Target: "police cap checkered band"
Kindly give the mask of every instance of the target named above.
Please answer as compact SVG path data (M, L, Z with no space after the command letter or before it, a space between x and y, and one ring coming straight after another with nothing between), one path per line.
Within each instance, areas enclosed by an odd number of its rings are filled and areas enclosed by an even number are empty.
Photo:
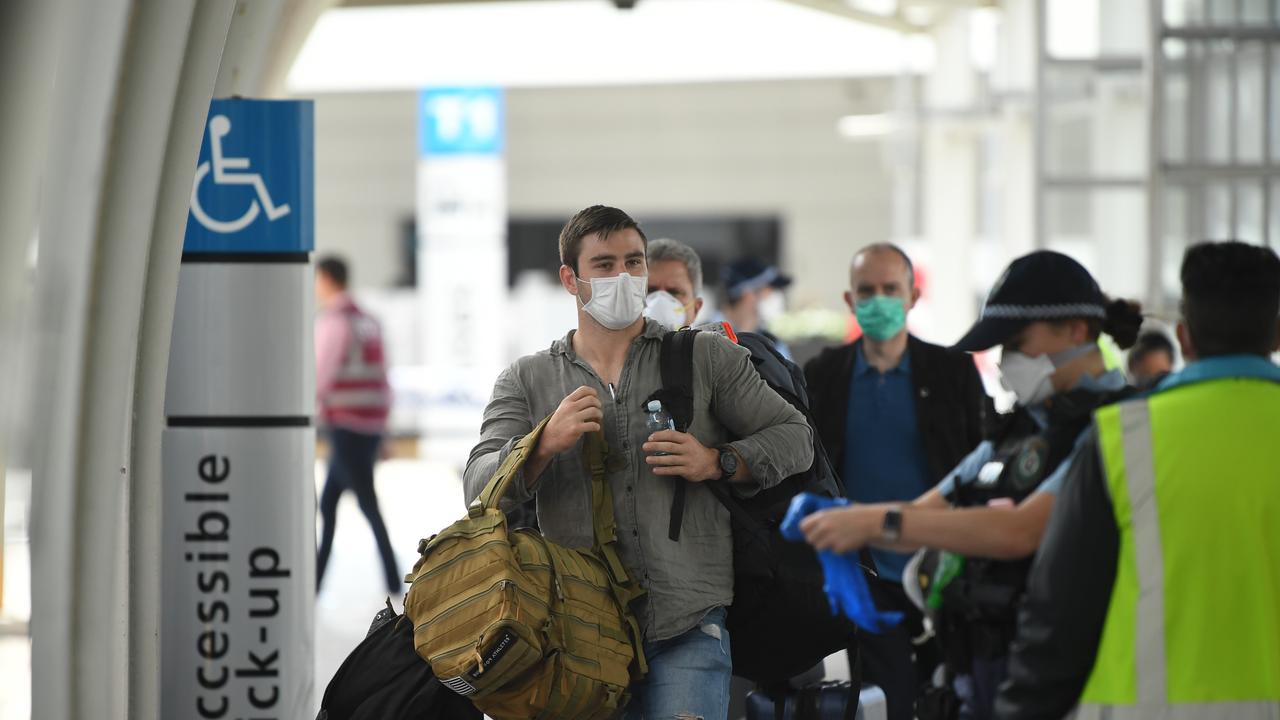
M1066 318L1092 318L1105 319L1106 313L1105 308L1099 304L1076 303L1072 304L1042 305L1020 305L1004 304L990 305L983 308L982 317L987 318L1031 320L1046 320Z

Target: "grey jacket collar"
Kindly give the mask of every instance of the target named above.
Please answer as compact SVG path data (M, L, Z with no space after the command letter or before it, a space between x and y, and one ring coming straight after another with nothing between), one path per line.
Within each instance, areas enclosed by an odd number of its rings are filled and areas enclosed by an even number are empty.
M576 354L573 349L572 342L573 335L578 330L574 329L569 331L564 337L553 342L550 348L550 354L554 356L565 356L571 359L576 359ZM661 340L667 331L666 327L651 319L645 319L645 325L641 335L637 337L635 341L646 340Z

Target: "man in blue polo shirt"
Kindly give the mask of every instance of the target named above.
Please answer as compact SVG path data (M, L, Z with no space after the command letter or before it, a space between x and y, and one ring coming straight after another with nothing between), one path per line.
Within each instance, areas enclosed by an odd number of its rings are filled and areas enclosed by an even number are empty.
M910 336L905 319L920 297L910 259L899 247L884 243L866 247L852 259L850 289L843 296L862 328L863 337L853 344L827 350L806 365L805 372L818 432L843 480L850 498L860 503L907 501L926 493L981 441L983 418L990 404L971 358ZM878 608L905 612L907 619L901 626L882 635L861 634L860 643L865 679L885 690L890 720L911 720L921 680L930 674L938 656L933 644L914 646L912 639L921 634L921 614L906 598L900 580L909 555L874 549L870 551L876 576L868 579Z

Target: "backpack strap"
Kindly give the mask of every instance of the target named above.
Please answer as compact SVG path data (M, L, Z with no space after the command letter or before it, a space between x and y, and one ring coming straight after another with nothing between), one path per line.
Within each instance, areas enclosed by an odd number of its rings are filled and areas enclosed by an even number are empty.
M662 388L653 395L662 402L663 406L672 417L678 431L687 432L693 420L694 394L693 387L695 338L698 331L689 329L667 332L663 338L660 353L660 369ZM674 491L669 520L669 539L679 542L687 493L688 481L681 478L673 478Z
M686 433L693 420L694 394L694 354L695 338L699 331L690 329L667 332L663 338L660 354L660 369L662 390L655 394L663 403L665 408L675 421L676 429Z

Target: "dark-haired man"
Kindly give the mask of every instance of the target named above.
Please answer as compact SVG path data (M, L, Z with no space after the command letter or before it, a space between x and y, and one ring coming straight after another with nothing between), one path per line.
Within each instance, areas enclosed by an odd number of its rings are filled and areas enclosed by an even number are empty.
M907 502L928 492L982 440L983 417L988 401L972 358L922 341L909 334L906 321L919 296L910 259L898 246L882 243L868 246L854 256L850 270L850 289L844 293L845 303L858 319L864 335L856 343L826 350L806 365L805 372L817 429L845 483L848 496L857 503ZM861 634L860 647L865 679L885 690L890 720L910 720L921 679L929 677L938 658L932 642L914 648L912 639L923 634L921 613L903 594L902 575L910 554L871 549L877 575L869 581L877 607L905 612L907 622L882 634Z
M381 515L374 487L374 468L392 397L387 381L381 332L378 322L359 308L348 293L348 270L345 261L331 256L318 261L315 282L317 300L321 310L316 321L315 332L317 401L320 420L329 440L329 469L319 503L323 526L317 557L317 587L323 579L334 538L338 502L344 492L351 489L370 525L382 560L382 572L389 591L394 595L400 592L402 583L387 531Z
M465 473L466 499L475 498L518 440L549 415L550 420L503 504L524 502L536 493L540 528L551 541L573 547L591 547L593 534L589 475L581 459L583 435L602 431L611 451L606 478L613 495L619 552L628 573L648 591L634 609L643 631L649 675L633 687L628 718L726 717L732 664L724 610L733 600L732 535L727 511L701 482L723 478L747 494L808 468L812 461L812 434L804 416L771 390L753 368L748 351L713 333L698 334L694 352L694 415L688 433L666 431L650 434L646 428L644 404L661 385L659 358L664 326L642 317L647 285L646 239L637 222L616 207L592 206L571 217L559 236L561 285L578 303L578 327L540 353L521 358L499 376L483 419L481 441L472 451ZM676 543L667 537L675 482L689 482L681 539Z
M1182 266L1182 320L1177 331L1187 367L1162 381L1154 393L1097 411L1094 428L1065 479L1031 574L1006 683L996 709L1001 718L1060 718L1077 707L1077 718L1280 718L1280 542L1280 442L1280 369L1268 358L1280 348L1280 258L1270 249L1234 242L1197 244L1187 251Z
M1133 348L1129 352L1126 364L1130 379L1134 386L1141 389L1153 388L1174 370L1175 352L1173 344L1164 333L1156 330L1142 332Z

